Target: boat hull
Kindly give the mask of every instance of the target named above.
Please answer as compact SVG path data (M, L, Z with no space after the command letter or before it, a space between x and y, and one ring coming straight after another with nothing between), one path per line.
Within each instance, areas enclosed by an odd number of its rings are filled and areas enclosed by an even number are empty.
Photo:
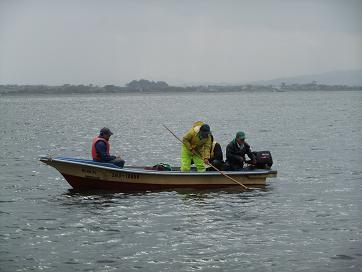
M71 158L59 157L57 158L40 158L41 161L57 169L74 189L87 190L95 189L104 190L126 191L145 190L157 190L177 188L211 189L227 187L240 185L217 172L206 172L202 173L194 172L168 171L147 170L141 167L131 167L119 168L113 165L97 163L87 160L75 159ZM225 173L246 186L265 186L267 177L275 177L277 173L275 170L268 170L256 169L251 171L225 172Z

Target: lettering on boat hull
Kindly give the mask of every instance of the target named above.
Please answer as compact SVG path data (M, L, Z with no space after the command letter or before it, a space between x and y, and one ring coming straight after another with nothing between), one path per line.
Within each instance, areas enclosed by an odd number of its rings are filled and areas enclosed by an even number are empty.
M97 175L97 171L95 169L87 168L82 168L81 171L85 178L99 179L99 177Z
M83 168L82 167L81 172L87 175L95 175L93 176L97 175L96 170L94 169L87 168Z
M120 181L133 180L139 180L139 174L135 173L126 173L116 172L112 172L112 178L116 178Z

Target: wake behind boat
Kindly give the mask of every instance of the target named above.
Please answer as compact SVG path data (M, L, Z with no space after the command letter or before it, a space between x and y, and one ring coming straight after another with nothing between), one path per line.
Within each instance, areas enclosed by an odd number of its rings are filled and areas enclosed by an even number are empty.
M82 159L67 157L41 157L40 161L57 169L74 189L83 190L90 190L94 189L101 190L109 190L122 192L131 191L158 190L178 188L210 189L230 187L240 185L227 178L220 173L211 171L203 172L192 171L188 172L181 172L179 167L174 167L169 171L161 171L153 169L150 167L126 166L121 168L113 164L96 162L92 160ZM278 171L267 169L246 169L239 171L224 171L224 173L241 183L247 186L265 186L267 177L276 177Z

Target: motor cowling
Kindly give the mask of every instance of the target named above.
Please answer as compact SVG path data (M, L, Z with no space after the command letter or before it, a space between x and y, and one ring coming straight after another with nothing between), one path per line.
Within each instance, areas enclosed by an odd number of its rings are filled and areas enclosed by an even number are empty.
M270 169L273 164L273 160L270 151L257 151L255 152L251 152L253 153L255 157L256 163L255 167L259 169Z

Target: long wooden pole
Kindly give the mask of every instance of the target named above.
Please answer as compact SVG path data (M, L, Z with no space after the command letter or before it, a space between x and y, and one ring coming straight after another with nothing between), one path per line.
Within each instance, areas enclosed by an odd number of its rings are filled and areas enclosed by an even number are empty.
M243 188L247 190L249 188L240 182L226 174L220 170L210 163L205 163L210 166L215 170L217 171L225 177L229 179L243 187ZM179 141L183 144L185 143L176 135L165 125L163 124L164 127ZM197 156L202 159L200 155L198 154L194 154Z

